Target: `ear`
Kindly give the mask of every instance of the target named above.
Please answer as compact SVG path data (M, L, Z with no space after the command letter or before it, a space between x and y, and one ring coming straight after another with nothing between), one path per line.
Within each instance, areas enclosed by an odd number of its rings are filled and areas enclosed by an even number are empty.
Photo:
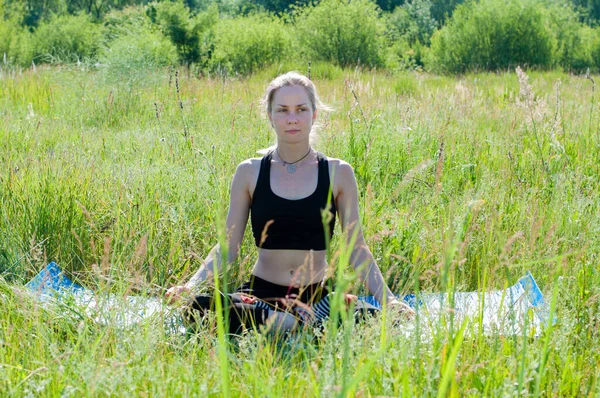
M312 121L313 125L317 117L318 113L318 109L315 109L313 112Z
M268 118L271 126L274 127L273 125L273 121L272 118L271 113L268 113Z

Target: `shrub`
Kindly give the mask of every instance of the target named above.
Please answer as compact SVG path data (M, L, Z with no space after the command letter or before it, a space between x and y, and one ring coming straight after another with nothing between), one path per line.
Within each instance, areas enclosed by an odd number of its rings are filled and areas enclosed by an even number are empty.
M431 14L432 18L436 21L438 26L444 25L447 19L451 17L456 7L464 2L464 0L431 0L432 5L431 8Z
M213 28L219 20L219 10L217 4L213 4L202 12L198 13L193 19L193 33L199 37L199 58L197 61L202 67L206 67L211 57L214 50L214 35Z
M594 68L600 66L594 58L594 49L598 44L598 31L588 26L581 25L577 28L576 33L571 36L569 44L563 46L564 51L561 55L560 64L566 70L579 72L584 71L588 68Z
M423 66L423 53L424 48L418 41L411 46L405 37L400 37L387 49L386 68L392 70L414 70Z
M152 3L148 8L148 14L153 22L157 24L165 36L169 37L172 43L176 46L181 63L189 64L198 60L200 55L199 50L199 36L194 32L189 10L181 1L169 2Z
M300 11L296 24L300 41L306 51L309 59L316 60L328 61L343 67L360 64L370 66L379 66L383 64L384 32L384 26L379 17L379 9L376 4L368 0L323 0L318 5L306 8Z
M411 46L419 41L422 44L429 45L431 36L436 28L436 23L431 14L431 0L411 0L395 10L388 19L389 23L391 29L395 30L397 35L405 37Z
M594 28L592 34L593 32L593 41L590 43L592 60L595 67L596 71L600 70L600 28Z
M136 6L134 7L128 7L122 10L113 10L104 17L104 44L107 45L112 41L122 36L140 34L150 31L152 27L151 22L146 13L145 7Z
M34 33L34 53L36 58L44 62L60 62L65 63L95 59L101 43L102 34L101 27L90 20L89 16L85 15L71 16L67 15L53 18L48 23L42 23Z
M430 56L427 62L428 69L440 72L454 73L480 69L493 70L505 69L518 65L547 68L553 65L553 52L555 39L547 23L546 11L537 0L508 0L502 3L495 0L483 0L479 2L472 2L457 6L453 16L445 27L435 33L432 38Z
M19 15L19 22L21 25L29 28L38 27L42 22L50 20L54 16L67 14L67 3L63 0L30 0L26 1L20 0L1 0L5 5L8 12L14 15Z
M205 10L192 19L189 9L180 1L175 2L168 2L152 3L148 8L147 12L153 22L158 25L165 36L169 37L171 41L176 47L180 58L180 62L188 65L202 61L205 63L210 54L211 48L206 45L209 30L219 20L218 6L214 3Z
M228 73L234 73L247 74L278 61L288 54L291 42L288 32L281 21L263 14L257 14L252 16L221 20L214 26L214 51L210 62L212 71L222 71Z
M142 29L138 33L127 34L113 40L108 47L104 48L100 54L100 60L102 64L106 66L110 77L118 78L122 78L134 79L136 74L145 69L176 65L178 56L175 46L165 37L160 32L156 32L146 29Z
M594 66L592 50L595 39L595 32L589 27L582 25L579 21L579 16L568 3L550 3L547 7L547 12L550 29L554 34L556 42L555 55L556 63L564 69L580 71Z
M268 12L276 13L280 15L286 12L289 12L292 8L297 7L301 7L305 6L310 1L306 0L245 0L246 5L245 8L248 9L250 4L254 4L260 8Z
M7 63L15 65L26 66L31 65L33 57L33 53L31 35L26 29L22 27L15 21L10 19L2 21L0 17L0 47L0 62L4 62L5 59Z
M381 10L385 12L390 12L397 8L396 7L400 6L406 2L403 0L375 0L375 1L377 5Z
M386 35L389 41L388 53L388 57L386 61L386 66L391 69L414 69L423 65L422 55L423 53L423 45L428 45L431 37L436 28L436 22L431 16L430 10L431 6L431 0L413 0L396 9L385 18L386 26Z

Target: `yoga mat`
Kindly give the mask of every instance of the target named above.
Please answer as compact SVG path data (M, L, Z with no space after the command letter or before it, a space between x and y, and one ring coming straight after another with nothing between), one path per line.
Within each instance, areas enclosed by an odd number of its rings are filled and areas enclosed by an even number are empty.
M516 284L506 289L488 292L459 292L449 295L445 293L425 293L418 296L411 294L399 297L410 306L418 311L421 325L430 329L439 324L442 317L451 318L454 323L459 324L466 319L470 320L474 326L470 332L475 332L481 328L484 334L498 333L505 335L520 334L527 331L537 336L548 319L548 307L538 286L531 273L527 272ZM161 298L137 296L118 297L113 295L95 295L94 292L71 281L61 270L56 263L52 262L24 286L37 295L39 300L78 307L81 313L99 323L124 328L131 327L141 322L150 321L162 322L169 333L184 333L185 329L182 319L178 311L169 306ZM359 296L362 302L381 308L380 303L372 296ZM414 327L409 327L405 330L410 331Z

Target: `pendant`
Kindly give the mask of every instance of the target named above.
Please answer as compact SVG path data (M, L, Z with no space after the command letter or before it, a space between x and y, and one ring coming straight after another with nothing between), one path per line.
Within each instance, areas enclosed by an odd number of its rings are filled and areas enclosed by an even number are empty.
M295 164L288 164L287 167L287 172L290 173L295 173L297 169Z

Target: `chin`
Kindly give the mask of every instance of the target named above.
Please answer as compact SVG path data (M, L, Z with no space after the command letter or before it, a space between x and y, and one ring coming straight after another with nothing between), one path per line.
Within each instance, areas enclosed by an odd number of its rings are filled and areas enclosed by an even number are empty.
M293 134L284 133L283 135L279 135L277 139L281 142L292 143L298 143L302 142L307 141L309 140L309 136L310 135L301 133Z

